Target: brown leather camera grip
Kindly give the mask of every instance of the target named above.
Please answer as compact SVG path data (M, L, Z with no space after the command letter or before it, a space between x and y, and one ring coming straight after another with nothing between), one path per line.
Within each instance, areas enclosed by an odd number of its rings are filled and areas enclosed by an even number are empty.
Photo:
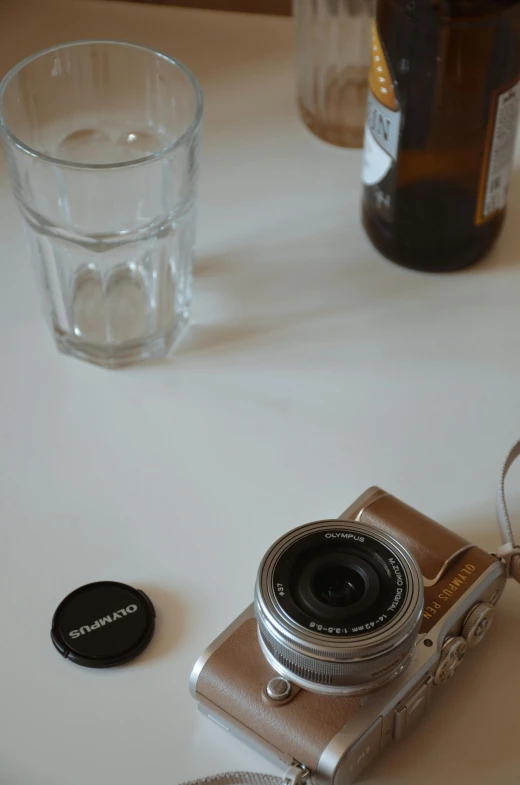
M248 619L219 646L206 663L198 678L196 689L199 696L218 707L283 754L288 754L312 770L316 768L322 752L347 721L355 714L360 705L360 697L333 697L300 690L291 702L279 706L270 705L263 699L262 694L269 680L277 675L271 668L262 653L258 641L256 619Z
M375 487L369 490L339 517L345 520L356 520L370 524L396 538L415 558L426 582L434 583L441 577L447 566L456 554L469 550L471 543L393 496Z

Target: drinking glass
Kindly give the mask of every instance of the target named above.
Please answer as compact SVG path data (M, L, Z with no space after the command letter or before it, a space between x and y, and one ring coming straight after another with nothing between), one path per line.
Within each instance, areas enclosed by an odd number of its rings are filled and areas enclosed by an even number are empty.
M298 103L301 116L306 124L317 136L330 143L346 147L359 147L363 145L369 70L371 54L371 33L376 0L293 0L293 8L296 30L296 55Z
M157 51L125 42L92 40L69 43L32 55L12 69L0 84L0 126L14 193L23 216L31 254L40 278L46 314L59 350L109 368L166 355L182 332L190 311L195 205L203 98L197 80L184 65Z

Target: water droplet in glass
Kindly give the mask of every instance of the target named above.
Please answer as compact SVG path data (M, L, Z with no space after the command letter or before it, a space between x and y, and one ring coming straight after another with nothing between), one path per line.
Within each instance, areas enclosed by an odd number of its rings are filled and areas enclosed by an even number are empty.
M153 154L160 151L165 145L158 135L153 132L134 130L130 132L126 131L119 136L116 143L127 150L128 159L142 157Z

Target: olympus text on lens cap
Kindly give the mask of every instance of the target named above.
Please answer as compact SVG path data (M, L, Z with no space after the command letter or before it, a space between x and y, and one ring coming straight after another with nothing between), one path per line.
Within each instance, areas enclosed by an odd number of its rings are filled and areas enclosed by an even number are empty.
M58 651L72 662L86 667L105 668L124 664L135 658L146 648L153 636L155 627L155 611L151 601L144 592L122 583L110 581L102 581L84 585L65 597L56 610L52 621L51 638Z

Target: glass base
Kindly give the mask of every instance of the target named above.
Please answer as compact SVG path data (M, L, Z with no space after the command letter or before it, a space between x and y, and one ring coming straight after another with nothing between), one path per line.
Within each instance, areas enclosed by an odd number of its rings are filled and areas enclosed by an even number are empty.
M364 139L364 123L356 126L336 125L326 121L309 111L301 101L299 101L299 108L300 114L305 124L313 133L324 141L334 145L349 148L362 148Z
M189 318L187 314L182 318L178 320L174 330L142 340L104 346L99 344L89 343L70 335L54 332L55 341L59 351L66 355L109 369L115 369L143 362L162 359L166 358L185 333Z

